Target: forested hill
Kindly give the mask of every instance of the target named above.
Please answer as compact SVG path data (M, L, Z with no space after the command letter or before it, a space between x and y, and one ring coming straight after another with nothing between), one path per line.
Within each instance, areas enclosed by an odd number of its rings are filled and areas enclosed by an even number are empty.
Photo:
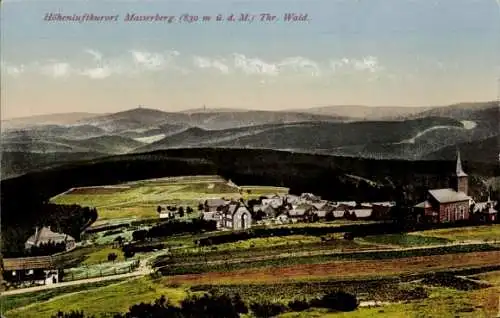
M290 187L293 192L316 192L324 197L333 199L378 200L389 199L393 189L399 186L411 186L416 190L436 186L446 186L454 170L454 161L425 161L379 160L294 153L281 151L240 149L173 149L149 153L121 155L78 162L1 181L2 207L4 214L10 212L12 208L43 201L72 187L111 184L134 180L181 175L218 174L231 179L238 184L256 184L279 185ZM500 175L498 164L464 162L465 169L472 177L479 176L489 177ZM471 185L474 189L474 179Z
M37 225L43 225L52 214L44 203L51 197L73 187L114 184L130 181L171 176L194 175L220 175L240 185L273 185L290 187L292 193L312 192L326 199L337 200L373 201L392 200L409 204L422 200L426 189L430 187L448 187L451 181L450 177L454 171L454 161L431 161L419 162L388 160L375 160L355 158L325 156L268 150L228 149L178 149L139 154L132 154L87 160L13 178L1 181L2 238L11 242L2 246L2 250L11 254L21 249L24 241ZM464 167L471 177L470 186L472 194L476 196L486 193L485 181L500 173L497 165L464 163ZM73 208L69 207L59 211L60 217L65 217L65 223L51 222L67 231L73 229L67 225L87 223L85 214L66 213Z

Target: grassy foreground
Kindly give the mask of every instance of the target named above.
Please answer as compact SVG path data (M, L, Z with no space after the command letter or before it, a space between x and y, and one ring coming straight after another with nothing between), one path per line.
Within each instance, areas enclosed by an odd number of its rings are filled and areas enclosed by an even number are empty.
M185 289L167 287L164 285L159 284L148 278L139 278L91 290L72 293L54 298L48 301L36 302L30 305L9 311L5 313L9 318L49 318L60 310L68 311L75 310L82 310L88 314L93 314L98 316L103 313L109 314L126 312L131 305L142 302L150 302L163 295L169 298L174 305L187 296Z

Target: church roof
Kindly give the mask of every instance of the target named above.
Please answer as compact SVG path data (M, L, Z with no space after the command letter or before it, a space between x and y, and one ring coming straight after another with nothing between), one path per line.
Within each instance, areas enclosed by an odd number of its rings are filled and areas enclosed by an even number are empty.
M448 203L466 201L470 200L471 198L463 192L458 192L453 189L449 188L445 189L435 189L429 190L429 194L433 197L440 203Z

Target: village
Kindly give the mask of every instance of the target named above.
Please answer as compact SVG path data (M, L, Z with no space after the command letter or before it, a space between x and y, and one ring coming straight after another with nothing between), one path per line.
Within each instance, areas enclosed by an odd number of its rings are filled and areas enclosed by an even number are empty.
M435 234L435 230L412 233L383 234L394 222L398 207L396 202L386 201L376 202L330 201L312 193L292 194L285 188L271 188L241 187L228 180L208 176L190 177L148 180L157 188L165 187L166 182L174 189L202 188L207 192L220 192L217 196L209 193L198 195L183 191L170 203L154 205L149 203L144 219L106 219L106 210L97 206L97 214L103 210L103 219L83 230L80 237L74 237L48 225L37 226L24 243L26 256L3 259L3 285L7 290L5 295L83 284L92 281L108 281L146 276L156 273L168 277L177 273L191 273L193 266L206 266L208 271L220 261L217 255L226 251L239 256L226 264L278 258L286 251L298 257L307 250L308 255L348 255L352 252L363 251L382 253L388 250L400 251L419 248L437 256L442 252L434 252L435 247L455 249L463 245L471 249L496 246L496 228L477 239L465 240L450 239ZM416 223L430 226L434 229L468 225L498 224L497 202L490 200L476 202L468 193L468 176L463 170L458 152L453 184L443 189L429 189L426 200L407 209L415 216ZM70 189L57 198L61 201L94 194L96 198L124 195L135 189L135 183L115 186ZM154 191L141 189L142 193L158 196ZM307 234L298 237L293 231ZM178 201L188 195L189 201ZM248 242L249 246L241 247L243 242ZM146 181L139 181L142 187Z

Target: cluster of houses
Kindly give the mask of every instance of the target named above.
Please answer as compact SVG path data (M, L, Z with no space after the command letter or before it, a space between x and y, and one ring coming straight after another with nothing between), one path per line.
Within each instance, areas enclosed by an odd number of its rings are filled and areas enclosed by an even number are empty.
M203 208L202 219L216 221L219 229L236 230L247 229L253 224L281 224L339 219L359 219L386 220L391 218L391 208L395 206L395 202L380 202L360 203L353 201L335 202L324 200L311 193L304 193L300 195L284 194L275 194L263 196L256 200L242 201L226 200L219 198L205 200L202 204ZM459 152L457 158L455 175L455 182L448 188L428 190L426 200L414 206L413 210L419 221L434 223L446 223L474 219L485 222L496 222L498 218L498 212L495 208L496 202L489 199L485 202L476 202L468 194L468 176L463 170Z
M394 206L395 202L385 202L363 203L359 204L353 201L339 202L335 202L324 200L310 193L304 193L300 196L289 194L274 194L260 197L258 200L242 201L226 200L217 198L213 199L208 199L202 202L203 207L202 216L203 220L212 220L216 222L219 229L227 229L238 230L250 228L254 224L285 224L301 222L311 222L329 219L339 219L343 218L362 219L388 219L390 216L390 208Z

